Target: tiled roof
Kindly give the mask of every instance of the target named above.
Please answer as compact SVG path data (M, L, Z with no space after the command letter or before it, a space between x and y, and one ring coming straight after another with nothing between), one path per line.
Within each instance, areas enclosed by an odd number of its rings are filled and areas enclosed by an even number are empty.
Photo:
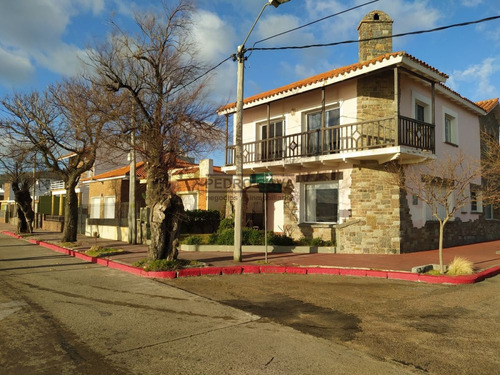
M494 98L492 99L485 100L477 102L476 103L477 105L483 109L488 113L496 106L497 106L499 102L499 98Z
M90 178L82 179L82 182L96 180L116 178L116 177L125 176L129 175L130 171L130 165L122 167L109 171L100 174ZM136 176L141 179L146 177L145 166L143 161L136 163Z
M395 57L406 57L424 67L448 79L448 76L422 61L410 55L403 51L394 52L381 55L376 58L366 61L353 64L332 70L295 82L285 86L258 94L245 99L243 104L249 104L253 102L294 90L333 78L348 73L355 71L376 63ZM236 103L231 103L219 109L220 112L231 109L236 108Z
M457 96L463 100L471 104L477 108L478 107L481 109L485 109L481 106L476 102L476 103L459 94L459 93L453 90L445 85L441 83L439 83L440 86L453 94Z
M176 175L180 175L194 173L198 172L199 168L198 166L194 167L191 167L180 169L174 172L173 174ZM213 168L213 172L216 173L223 173L221 167L217 166L214 166Z

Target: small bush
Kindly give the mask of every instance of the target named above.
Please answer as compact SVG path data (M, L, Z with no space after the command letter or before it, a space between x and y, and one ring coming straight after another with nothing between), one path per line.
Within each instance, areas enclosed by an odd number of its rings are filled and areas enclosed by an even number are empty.
M221 220L219 226L218 231L220 232L227 229L234 229L234 219L232 218L226 218Z
M90 249L85 252L85 254L90 256L93 257L101 257L110 256L119 253L123 252L123 250L121 249L110 248L102 247L94 245Z
M217 237L215 243L215 244L220 245L234 245L234 229L225 229L217 233Z
M181 226L181 233L210 233L216 231L219 226L220 220L220 212L216 210L198 210L186 211L186 218Z
M290 237L287 236L283 234L275 234L274 232L270 232L268 236L268 242L270 245L283 246L292 246L296 244L294 240Z
M201 236L197 235L194 235L187 237L184 242L185 244L190 245L200 245L203 243L203 239Z
M453 276L464 275L470 275L474 273L474 270L473 263L467 259L459 257L455 257L451 264L449 266L448 270L447 275Z
M192 263L188 260L181 259L171 260L164 259L154 260L150 260L144 259L134 263L134 266L142 268L148 272L153 271L151 272L166 271L173 271L184 268Z
M265 235L264 231L258 230L251 228L246 227L242 229L242 244L245 245L264 245L265 239Z

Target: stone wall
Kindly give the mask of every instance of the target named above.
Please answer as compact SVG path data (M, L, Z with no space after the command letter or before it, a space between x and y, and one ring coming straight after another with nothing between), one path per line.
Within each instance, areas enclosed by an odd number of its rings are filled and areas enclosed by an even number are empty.
M392 28L393 20L386 14L378 10L374 10L365 16L358 27L359 40L381 37L389 37L384 39L367 40L359 43L359 61L361 62L373 59L380 55L392 52L392 38L389 38L392 34Z
M377 253L386 254L399 253L401 247L400 222L400 189L394 186L389 182L390 178L384 167L375 163L373 164L353 169L351 176L352 181L350 198L351 204L352 216L350 220L336 227L336 237L337 253Z

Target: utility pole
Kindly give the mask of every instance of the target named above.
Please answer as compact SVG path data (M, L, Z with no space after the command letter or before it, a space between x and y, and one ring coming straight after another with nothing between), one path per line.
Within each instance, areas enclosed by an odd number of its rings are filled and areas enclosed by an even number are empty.
M135 198L136 194L136 164L135 141L135 106L132 100L132 112L131 119L132 129L130 139L130 150L129 157L130 161L129 182L129 196L128 219L128 243L133 244L137 244L136 211L136 202Z

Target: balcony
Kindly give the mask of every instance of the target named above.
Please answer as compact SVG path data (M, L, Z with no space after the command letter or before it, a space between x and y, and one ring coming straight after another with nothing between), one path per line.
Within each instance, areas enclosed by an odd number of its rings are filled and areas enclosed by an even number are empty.
M394 126L395 118L388 118L341 125L299 133L243 144L243 164L279 161L285 162L310 157L340 155L344 158L350 153L400 146L406 146L413 149L435 153L435 132L434 125L406 117L400 116L398 120L398 127ZM235 145L226 147L226 166L234 166Z

